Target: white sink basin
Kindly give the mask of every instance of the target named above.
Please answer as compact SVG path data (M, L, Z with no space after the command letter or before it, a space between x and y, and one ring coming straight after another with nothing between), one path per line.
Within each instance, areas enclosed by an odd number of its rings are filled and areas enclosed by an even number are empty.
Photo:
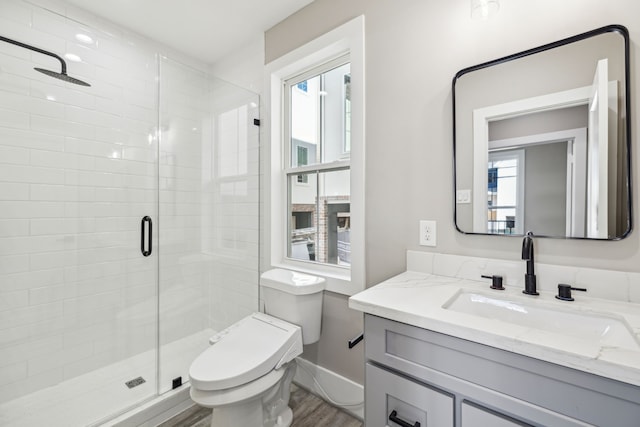
M463 291L442 306L446 309L490 319L494 319L508 323L530 328L566 335L598 344L602 347L617 347L636 351L640 350L640 346L626 323L621 319L603 314L592 313L575 310L546 307L542 304L528 304L519 300L485 295L479 293Z

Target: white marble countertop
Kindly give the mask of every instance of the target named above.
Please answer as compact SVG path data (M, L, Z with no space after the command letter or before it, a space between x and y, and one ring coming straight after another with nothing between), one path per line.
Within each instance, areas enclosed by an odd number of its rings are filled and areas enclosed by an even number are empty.
M557 301L554 293L544 292L535 297L524 295L519 287L509 287L503 291L489 289L490 280L482 282L478 281L407 271L353 296L349 300L349 307L370 314L479 343L635 385L640 387L640 344L640 316L640 304L591 298L580 292L574 292L575 302ZM567 335L560 330L545 330L461 312L446 308L463 291L533 307L544 308L566 313L593 314L597 316L619 320L627 325L635 348L621 348Z

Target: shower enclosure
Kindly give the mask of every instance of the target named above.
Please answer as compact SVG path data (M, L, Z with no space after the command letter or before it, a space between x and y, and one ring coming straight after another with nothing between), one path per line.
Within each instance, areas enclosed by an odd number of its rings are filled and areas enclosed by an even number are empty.
M97 424L160 396L188 380L188 365L208 344L208 336L258 309L259 243L259 129L253 121L259 117L258 96L173 59L152 42L58 1L38 0L39 6L20 0L0 0L0 35L58 54L68 60L69 73L92 86L76 86L34 71L34 67L53 68L56 60L5 42L0 45L0 425L83 426Z

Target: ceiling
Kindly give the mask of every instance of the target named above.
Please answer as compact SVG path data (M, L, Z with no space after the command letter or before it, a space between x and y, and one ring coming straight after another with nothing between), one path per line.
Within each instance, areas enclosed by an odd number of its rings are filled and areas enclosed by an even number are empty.
M313 1L314 0L107 0L67 0L68 2L149 38L155 40L209 64L214 63L237 48L242 47L257 39L263 32Z

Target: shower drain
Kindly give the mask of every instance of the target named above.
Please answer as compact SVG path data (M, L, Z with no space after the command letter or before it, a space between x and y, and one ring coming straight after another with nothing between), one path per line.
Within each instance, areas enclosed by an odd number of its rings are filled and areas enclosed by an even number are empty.
M140 385L146 382L143 377L138 377L136 378L135 378L124 383L130 389Z

